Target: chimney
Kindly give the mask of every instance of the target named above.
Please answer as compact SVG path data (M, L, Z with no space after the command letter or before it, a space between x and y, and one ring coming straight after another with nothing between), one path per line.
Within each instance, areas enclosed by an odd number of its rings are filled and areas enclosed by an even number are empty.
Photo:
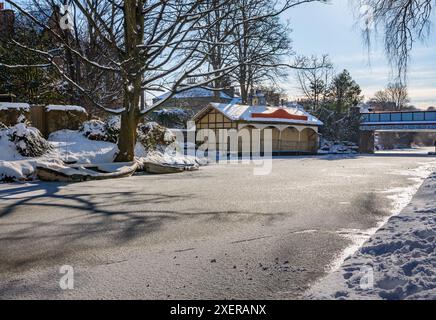
M0 1L0 37L9 37L13 33L15 16L14 11L5 9L4 3Z

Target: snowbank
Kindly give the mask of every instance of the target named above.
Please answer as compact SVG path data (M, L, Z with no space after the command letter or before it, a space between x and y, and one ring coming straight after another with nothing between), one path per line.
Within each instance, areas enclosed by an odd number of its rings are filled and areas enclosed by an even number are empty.
M51 159L37 158L35 159L30 159L14 161L0 161L0 182L28 181L36 179L36 166L44 164L50 164L54 163L60 165L62 162L57 159Z
M61 130L51 134L48 140L54 146L54 151L51 156L55 158L58 158L68 163L81 163L85 164L96 163L104 163L113 162L118 151L116 144L110 142L90 140L84 136L81 132L72 130Z
M47 112L54 111L74 111L78 112L87 113L85 109L83 107L71 105L49 105L45 107L45 108Z
M49 164L51 163L60 164L65 163L92 164L111 163L115 158L118 151L118 147L115 143L104 141L91 140L85 137L82 132L71 130L63 130L52 133L49 137L48 142L52 149L46 154L40 157L32 158L21 155L18 151L16 145L8 139L0 138L0 147L2 151L0 155L0 180L5 182L31 180L35 179L35 169L37 165ZM151 162L160 164L192 166L205 164L195 157L186 156L178 151L178 144L174 142L172 134L166 129L155 136L150 136L146 134L143 137L147 143L161 139L166 143L162 145L155 145L155 148L148 149L143 143L139 142L136 144L135 153L137 160L141 163ZM150 129L154 128L155 124L151 124L146 127Z
M23 123L19 123L12 127L6 127L0 128L0 181L13 181L32 180L34 177L36 163L43 160L36 158L48 154L52 149L51 145L44 139L36 128L28 127Z
M13 160L21 160L27 157L37 157L42 155L51 150L51 146L42 136L38 129L28 126L24 123L19 123L11 127L4 127L0 128L0 160L12 161Z
M22 160L24 157L20 155L15 145L10 139L5 130L0 130L0 160L10 161L17 160Z
M0 181L8 182L30 180L34 178L35 164L30 161L0 161Z
M436 202L434 201L436 193L436 173L433 173L422 185L410 204L399 215L391 217L388 222L371 237L356 253L346 260L340 268L315 285L307 294L308 298L317 299L388 299L392 300L403 299L436 299Z
M318 154L357 154L359 149L358 145L354 143L350 142L342 141L333 141L323 140L321 143L321 147L318 151Z

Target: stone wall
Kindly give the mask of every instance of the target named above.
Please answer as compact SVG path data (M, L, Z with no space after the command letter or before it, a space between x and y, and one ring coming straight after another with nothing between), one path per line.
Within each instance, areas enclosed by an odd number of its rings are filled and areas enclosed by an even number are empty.
M29 114L29 112L25 110L13 109L8 109L6 110L0 110L0 123L2 123L7 126L11 126L15 125L18 121L21 115L24 115L28 120Z
M375 148L374 131L360 131L359 142L359 153L366 153L370 154L374 153Z
M88 120L88 114L82 107L74 106L56 106L52 109L43 105L34 105L30 107L28 104L22 103L0 103L0 122L7 126L13 126L18 122L22 122L21 116L31 122L32 126L36 127L45 137L48 137L50 133L63 129L78 130L82 124L84 122Z
M74 130L78 130L82 123L88 119L88 115L83 112L72 110L65 111L57 110L50 111L45 111L45 122L46 134L48 135L53 132L64 129Z

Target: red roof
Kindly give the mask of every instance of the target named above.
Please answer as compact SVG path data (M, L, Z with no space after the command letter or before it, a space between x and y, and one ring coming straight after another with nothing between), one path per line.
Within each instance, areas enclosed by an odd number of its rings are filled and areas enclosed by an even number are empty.
M308 117L304 115L297 115L290 113L287 111L283 109L279 109L271 113L252 113L251 116L253 118L268 118L281 119L300 120L307 121Z

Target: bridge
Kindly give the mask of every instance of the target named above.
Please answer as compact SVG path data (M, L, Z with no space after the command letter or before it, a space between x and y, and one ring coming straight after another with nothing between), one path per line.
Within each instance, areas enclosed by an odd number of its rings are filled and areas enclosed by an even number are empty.
M361 153L374 153L374 134L376 131L401 132L436 132L436 111L385 111L383 112L363 113L360 125L360 138L359 147Z

